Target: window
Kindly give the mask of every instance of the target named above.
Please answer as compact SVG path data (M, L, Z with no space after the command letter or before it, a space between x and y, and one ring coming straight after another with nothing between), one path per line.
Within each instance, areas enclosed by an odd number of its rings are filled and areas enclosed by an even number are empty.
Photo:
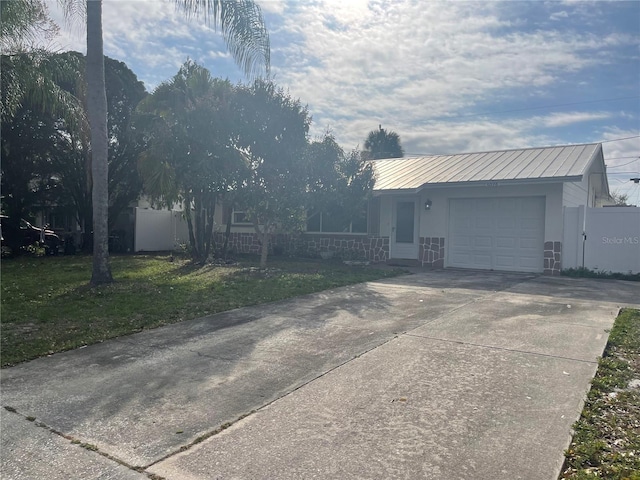
M352 233L367 234L367 216L365 210L358 215L351 218L346 218L340 215L332 215L325 212L316 212L308 215L307 220L307 232L338 233Z
M235 224L251 224L253 223L246 218L246 213L243 211L234 209L232 212L232 223Z

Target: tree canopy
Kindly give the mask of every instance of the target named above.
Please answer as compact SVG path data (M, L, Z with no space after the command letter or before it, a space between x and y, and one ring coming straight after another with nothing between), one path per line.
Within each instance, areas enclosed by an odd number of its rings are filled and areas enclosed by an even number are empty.
M86 124L80 125L68 122L65 117L50 111L42 111L36 100L26 96L16 113L2 122L2 167L3 211L18 221L22 217L28 217L33 211L34 206L55 205L57 210L74 214L76 220L87 234L92 229L91 166L90 144ZM124 63L106 57L105 63L108 82L107 101L109 108L108 127L110 146L108 161L110 166L108 182L110 186L109 216L113 222L120 212L139 196L141 189L141 181L137 171L137 158L142 146L141 138L131 126L132 113L138 103L146 94L144 86ZM84 56L75 51L49 55L51 63L74 65L75 71L68 79L56 81L57 88L74 98L81 108L84 103Z
M256 80L250 87L239 87L235 106L239 123L239 128L236 140L238 148L246 154L249 162L249 175L241 191L242 202L249 220L253 222L256 232L262 240L261 266L266 265L269 238L276 228L291 229L303 227L305 215L303 195L306 191L307 177L307 165L304 153L307 145L307 136L311 120L307 107L270 81Z
M399 136L396 132L384 130L381 125L380 125L378 130L374 130L369 133L364 143L364 155L366 159L396 158L404 156L404 151L401 145Z
M212 78L208 69L188 60L171 80L160 85L139 107L140 114L137 123L145 133L147 148L140 157L140 170L144 178L145 190L155 202L170 207L177 202L183 205L189 231L190 244L193 258L203 263L211 251L215 209L218 201L246 175L246 165L241 154L233 145L233 88L228 81Z
M62 0L70 17L75 13L86 11L87 31L87 109L91 132L94 240L93 266L91 284L95 285L112 282L109 260L108 247L108 146L106 89L104 76L102 18L102 0ZM262 66L269 74L270 50L269 39L260 8L251 0L174 0L176 8L188 17L204 18L207 24L219 29L232 56L238 65L250 76L255 76Z

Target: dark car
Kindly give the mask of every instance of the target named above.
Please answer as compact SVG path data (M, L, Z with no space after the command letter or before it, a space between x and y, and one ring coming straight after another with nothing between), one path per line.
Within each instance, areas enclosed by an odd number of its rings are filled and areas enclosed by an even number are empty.
M64 243L55 232L49 229L36 227L24 219L20 220L18 228L12 227L8 217L4 215L0 215L0 233L2 240L2 247L8 247L12 250L17 248L21 249L35 244L44 247L46 255L57 255Z

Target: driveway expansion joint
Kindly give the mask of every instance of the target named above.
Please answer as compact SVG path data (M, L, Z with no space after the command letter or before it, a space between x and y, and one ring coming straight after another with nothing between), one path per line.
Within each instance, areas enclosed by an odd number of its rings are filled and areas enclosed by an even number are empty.
M86 443L72 436L57 430L31 416L27 416L20 412L16 408L9 406L2 406L5 410L21 417L26 421L31 423L36 427L41 428L52 434L60 437L68 441L72 445L76 446L95 453L130 470L144 474L150 478L155 480L159 480L159 477L144 472L144 467L133 466L122 460L112 455L102 451L96 446L92 444Z
M409 333L404 334L411 337L419 338L448 343L453 343L462 345L482 348L524 354L571 361L588 364L598 365L597 359L592 360L587 360L563 356L530 351L496 346L491 345L479 344L457 340L434 337Z

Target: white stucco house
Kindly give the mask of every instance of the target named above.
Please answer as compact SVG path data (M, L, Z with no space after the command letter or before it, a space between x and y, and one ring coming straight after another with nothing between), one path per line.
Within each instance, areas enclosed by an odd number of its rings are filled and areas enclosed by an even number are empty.
M609 190L601 143L577 145L379 160L375 161L376 181L374 195L378 203L379 220L369 219L379 225L378 236L389 238L389 259L414 259L424 266L501 270L505 271L559 273L562 265L564 214L564 207L598 207L612 203Z
M366 215L341 225L317 213L309 217L306 230L298 234L277 234L270 239L272 251L314 255L330 252L343 257L353 256L375 262L403 263L436 268L460 268L557 274L564 268L585 267L607 271L640 272L640 208L599 208L612 204L601 143L447 155L439 155L373 160L376 182ZM136 209L136 252L169 249L188 240L180 211L152 212L149 205ZM239 253L259 253L261 246L252 224L247 222L243 212L220 206L216 211L216 243ZM225 240L225 225L231 219L231 236Z

